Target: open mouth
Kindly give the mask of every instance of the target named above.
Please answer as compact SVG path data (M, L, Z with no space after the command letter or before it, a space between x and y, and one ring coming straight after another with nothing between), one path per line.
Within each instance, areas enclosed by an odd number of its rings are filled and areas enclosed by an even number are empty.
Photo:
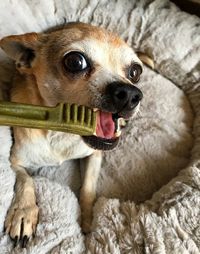
M86 143L90 146L95 149L102 150L110 150L114 148L117 144L119 140L119 138L121 134L121 128L123 125L123 118L120 117L117 113L113 114L109 112L105 112L98 110L97 111L97 123L96 132L94 135L90 136L84 136L83 138Z

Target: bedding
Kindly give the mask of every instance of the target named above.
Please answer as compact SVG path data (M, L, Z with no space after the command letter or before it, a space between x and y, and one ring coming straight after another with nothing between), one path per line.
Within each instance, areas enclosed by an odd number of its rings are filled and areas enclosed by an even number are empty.
M12 200L14 192L15 175L10 167L9 154L12 143L10 127L0 127L0 253L52 254L63 253L115 253L200 253L200 94L200 19L179 10L174 4L167 0L127 0L123 1L77 0L22 0L0 1L0 38L7 35L25 33L33 31L39 32L64 22L79 20L104 27L119 34L123 38L137 51L144 52L154 59L155 70L145 67L141 80L138 84L144 94L139 114L128 122L123 130L123 134L119 144L113 151L105 152L102 168L97 187L97 199L93 212L94 217L91 234L86 235L82 234L80 226L80 209L78 201L78 196L81 184L80 161L67 161L58 167L39 168L37 172L28 171L33 175L39 209L39 222L35 238L30 241L26 250L19 247L13 248L13 244L8 236L3 233L3 226L6 214ZM1 97L9 87L14 70L13 64L1 50L0 55L0 77Z

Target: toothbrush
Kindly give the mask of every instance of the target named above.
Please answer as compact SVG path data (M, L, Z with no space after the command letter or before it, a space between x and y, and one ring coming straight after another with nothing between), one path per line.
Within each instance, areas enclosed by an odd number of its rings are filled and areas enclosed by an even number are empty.
M96 126L96 122L97 112L94 112L93 109L80 105L63 103L58 104L56 107L50 107L40 106L25 104L13 103L15 102L0 101L0 125L12 126L28 128L46 129L50 130L57 131L67 132L84 136L89 136L95 134Z

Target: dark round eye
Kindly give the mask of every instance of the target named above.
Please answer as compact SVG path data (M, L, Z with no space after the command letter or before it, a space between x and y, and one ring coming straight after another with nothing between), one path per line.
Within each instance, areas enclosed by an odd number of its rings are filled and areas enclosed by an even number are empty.
M138 64L134 63L134 65L133 63L129 69L129 79L133 82L138 82L140 78L140 76L142 72L142 67Z
M63 63L65 70L72 73L76 73L86 70L88 66L87 60L85 58L82 53L77 52L73 51L74 52L70 52L64 56Z

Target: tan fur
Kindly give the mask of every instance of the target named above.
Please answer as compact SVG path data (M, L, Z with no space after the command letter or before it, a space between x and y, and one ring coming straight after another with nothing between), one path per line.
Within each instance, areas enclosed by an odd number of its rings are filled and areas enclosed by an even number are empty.
M11 94L11 100L16 102L50 106L55 106L57 103L64 102L81 104L90 107L101 108L101 97L107 84L114 81L125 81L131 84L126 76L125 69L133 61L141 63L134 52L126 43L116 36L108 32L103 29L80 23L68 25L50 32L41 34L32 33L19 36L10 36L5 38L0 41L0 45L10 57L14 59L16 63L17 72L14 79ZM15 197L7 216L5 224L7 233L13 238L20 237L21 222L23 218L24 230L21 237L23 238L26 234L29 238L36 228L38 213L33 180L27 173L26 169L34 170L38 167L49 165L61 164L64 160L88 157L83 185L80 196L80 202L82 210L83 226L84 231L89 232L92 218L92 207L95 197L95 190L101 163L101 151L95 151L86 145L80 136L64 133L21 128L14 128L14 136L15 142L12 149L11 158L12 166L16 173L16 182ZM73 77L65 73L62 66L62 59L65 54L72 50L84 52L94 63L93 69L89 75L81 75L77 77ZM36 55L31 64L27 63L25 58L23 58L23 47L32 49Z
M101 151L95 151L90 157L86 159L86 166L87 170L85 174L85 180L81 189L80 198L80 203L82 214L82 227L84 228L84 232L86 233L90 232L90 230L92 219L92 209L93 203L96 197L96 187L99 173L101 165L102 157Z

